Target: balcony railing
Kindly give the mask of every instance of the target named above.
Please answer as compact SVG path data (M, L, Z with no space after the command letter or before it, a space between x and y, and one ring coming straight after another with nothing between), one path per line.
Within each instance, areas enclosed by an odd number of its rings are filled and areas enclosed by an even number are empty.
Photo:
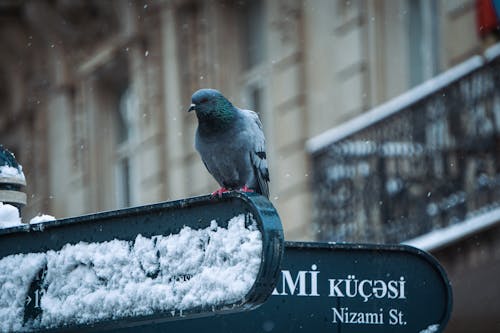
M483 57L476 56L398 97L360 116L309 141L308 148L312 156L313 172L313 220L317 230L317 239L323 241L390 242L400 242L465 220L476 215L500 206L500 44L487 50Z

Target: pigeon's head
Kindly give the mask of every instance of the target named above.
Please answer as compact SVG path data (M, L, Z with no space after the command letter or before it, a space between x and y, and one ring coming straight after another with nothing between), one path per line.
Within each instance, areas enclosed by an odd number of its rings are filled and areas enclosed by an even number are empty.
M188 110L189 111L195 111L199 119L200 118L214 117L217 118L223 118L227 117L232 114L233 106L218 90L212 89L201 89L192 94L192 102Z

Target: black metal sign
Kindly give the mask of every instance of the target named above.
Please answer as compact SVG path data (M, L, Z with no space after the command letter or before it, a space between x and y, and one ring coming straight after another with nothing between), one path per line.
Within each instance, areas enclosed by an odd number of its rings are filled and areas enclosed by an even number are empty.
M430 333L443 331L451 314L452 302L452 294L450 285L445 273L437 261L427 253L408 246L308 243L300 243L286 242L281 276L271 298L258 309L248 312L208 318L166 323L162 325L140 327L141 332L197 332L201 331L220 332L291 332L394 333L399 332ZM135 332L127 329L119 332Z
M0 331L75 331L98 330L148 323L236 312L256 308L268 298L277 282L284 245L282 227L275 209L265 197L251 194L231 193L217 199L208 196L102 213L32 225L0 230Z

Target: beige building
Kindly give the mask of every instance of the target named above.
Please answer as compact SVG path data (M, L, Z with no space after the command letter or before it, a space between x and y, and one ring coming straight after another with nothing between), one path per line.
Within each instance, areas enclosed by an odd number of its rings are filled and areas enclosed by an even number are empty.
M220 90L238 105L258 111L264 124L271 172L271 199L281 215L288 240L314 240L310 225L311 193L308 156L304 148L306 140L395 96L480 51L482 46L476 31L474 1L151 1L9 1L0 3L0 142L15 152L27 175L29 202L23 213L27 219L43 211L59 218L207 193L217 188L193 148L196 118L185 112L192 93L200 87L213 87Z
M179 0L164 1L0 0L0 143L15 153L27 177L28 204L22 214L26 221L38 213L46 213L60 218L205 194L217 188L192 146L197 118L186 112L192 92L203 87L212 87L221 91L238 106L257 110L264 124L271 175L271 200L281 216L287 240L322 240L313 221L313 201L315 189L312 179L312 158L305 145L311 139L360 115L484 51L492 42L480 39L477 29L477 9L475 0L434 1L430 0L373 1L292 0L215 1ZM456 286L456 304L450 332L465 332L484 323L484 333L496 323L489 304L487 321L482 311L468 311L484 299L492 301L487 288L474 303L469 303L475 292L468 279L471 271L481 271L473 287L481 286L491 272L498 272L498 229L484 248L474 248L474 241L466 240L454 247L429 247L442 261ZM486 269L493 262L493 270Z

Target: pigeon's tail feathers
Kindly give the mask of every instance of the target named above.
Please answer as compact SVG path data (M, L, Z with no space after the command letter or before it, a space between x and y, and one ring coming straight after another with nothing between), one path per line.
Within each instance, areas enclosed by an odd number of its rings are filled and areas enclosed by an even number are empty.
M253 143L253 148L250 154L250 159L254 171L256 192L257 192L269 198L269 189L268 185L269 179L269 174L265 149L265 140L262 125L258 116L254 111L248 110L242 110L240 111L250 119L249 125L251 129L252 135L251 139Z
M269 198L269 188L268 184L269 180L269 174L267 166L266 154L263 150L259 152L251 153L251 159L255 177L256 179L256 186L255 190L256 192Z

